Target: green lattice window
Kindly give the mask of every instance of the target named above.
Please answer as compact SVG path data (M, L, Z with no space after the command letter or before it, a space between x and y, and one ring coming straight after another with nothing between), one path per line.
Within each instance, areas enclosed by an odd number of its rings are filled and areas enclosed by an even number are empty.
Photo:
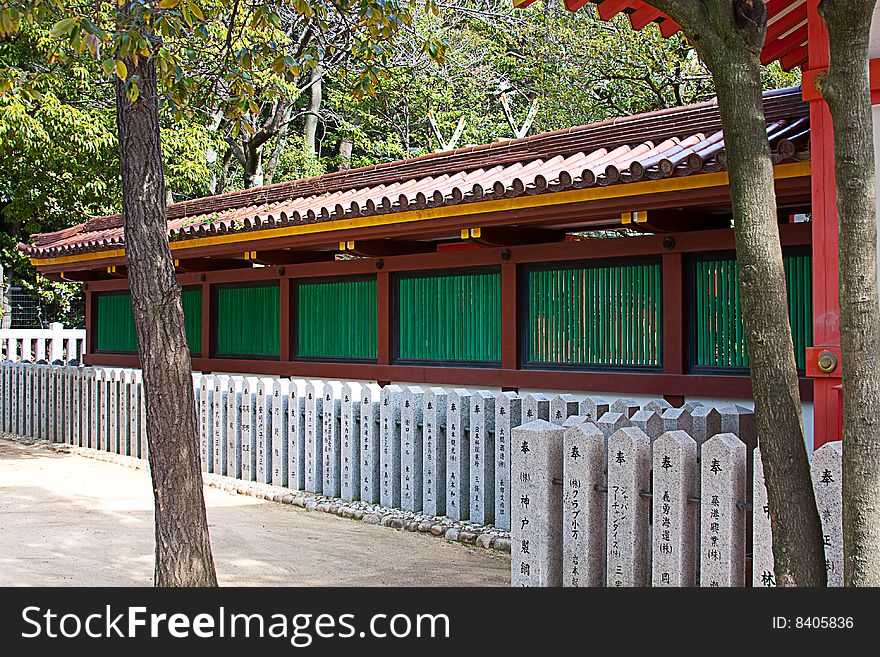
M495 363L500 361L501 354L500 289L500 272L476 272L423 276L401 276L397 281L398 360L406 361Z
M96 351L115 353L136 353L138 345L130 292L97 294L97 321ZM200 354L202 350L201 337L202 295L201 288L183 288L181 297L185 318L185 327L188 344L192 354Z
M698 259L694 264L693 332L695 337L692 358L695 367L718 368L748 368L748 358L738 290L738 263L734 258ZM799 368L804 369L806 348L812 345L812 261L811 255L786 255L784 259L787 288L789 318L791 324L796 360Z
M608 264L591 264L529 271L527 275L527 328L525 362L532 365L579 367L655 367L661 364L662 341L661 314L662 292L660 265L655 263Z
M277 283L266 285L238 285L218 286L216 292L216 351L218 356L249 357L275 357L279 356L280 302L279 287Z
M299 282L296 286L296 324L297 330L296 351L297 357L307 358L351 360L375 360L377 356L377 279L349 279L344 280Z

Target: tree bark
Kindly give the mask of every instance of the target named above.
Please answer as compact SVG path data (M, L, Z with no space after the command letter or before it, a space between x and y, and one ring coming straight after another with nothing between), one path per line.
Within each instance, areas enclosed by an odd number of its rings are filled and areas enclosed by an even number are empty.
M317 129L323 98L323 86L322 84L323 72L319 65L313 68L311 74L308 106L304 121L304 146L307 152L316 155L318 151Z
M129 77L139 75L139 96L133 104L126 97L123 83L117 79L116 96L122 183L125 244L140 358L143 371L149 456L155 503L155 586L216 586L216 575L211 550L204 502L190 357L184 327L184 316L167 235L164 175L160 141L155 61L141 57L137 62L126 60Z
M826 576L822 532L815 501L803 431L797 372L788 314L786 285L777 221L774 180L761 93L760 56L766 32L766 9L763 0L653 0L649 2L679 23L714 77L725 140L737 253L740 270L739 290L746 335L757 426L766 481L771 520L776 581L779 586L825 586Z
M880 308L877 277L877 227L873 130L868 61L871 23L876 0L823 0L818 8L828 30L830 66L821 84L821 91L830 108L834 130L835 174L837 191L840 325L844 405L843 430L843 483L844 581L849 586L880 586L880 421Z

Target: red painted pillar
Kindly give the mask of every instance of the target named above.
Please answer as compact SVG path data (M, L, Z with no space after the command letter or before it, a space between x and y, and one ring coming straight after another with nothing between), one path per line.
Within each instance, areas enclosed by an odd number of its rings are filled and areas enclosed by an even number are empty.
M809 69L804 71L804 96L810 103L812 178L813 282L814 347L807 351L807 372L814 380L814 446L818 448L827 442L840 439L840 420L839 392L835 387L841 385L838 285L838 238L834 162L834 147L831 117L827 104L813 86L814 73L828 67L828 35L817 9L819 0L809 0L808 8L809 52ZM837 366L828 373L818 367L819 356L825 352L831 352L837 359Z

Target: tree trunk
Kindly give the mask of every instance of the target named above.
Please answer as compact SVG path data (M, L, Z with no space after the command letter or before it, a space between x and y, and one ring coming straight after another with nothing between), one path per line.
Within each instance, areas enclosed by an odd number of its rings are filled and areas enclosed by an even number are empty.
M245 163L243 169L243 180L245 189L263 186L264 182L263 159L263 143L258 146L249 141L245 145L244 150L246 154Z
M868 61L870 29L876 0L823 0L818 7L829 33L830 67L820 87L831 112L834 132L839 236L839 283L840 323L844 402L843 435L843 491L844 581L847 586L880 586L880 422L880 306L878 302L877 264L877 227L873 130Z
M797 372L787 308L786 284L777 221L773 172L761 94L760 57L766 31L766 8L762 0L650 0L652 4L680 24L713 75L725 139L737 253L740 271L739 291L746 336L757 426L766 481L771 520L776 580L779 586L825 586L826 576L822 533L811 480L809 464L804 440Z
M310 93L308 106L304 121L304 146L307 152L317 156L318 150L317 129L320 111L322 104L323 97L322 80L323 72L320 66L315 66L312 70L311 74L309 94Z
M133 104L126 98L123 83L117 79L116 97L122 182L125 244L140 358L143 370L149 457L155 500L155 586L217 586L208 530L203 493L190 357L185 332L182 305L167 236L164 177L160 141L155 62L141 57L138 62L126 61L130 76L139 75L139 97Z

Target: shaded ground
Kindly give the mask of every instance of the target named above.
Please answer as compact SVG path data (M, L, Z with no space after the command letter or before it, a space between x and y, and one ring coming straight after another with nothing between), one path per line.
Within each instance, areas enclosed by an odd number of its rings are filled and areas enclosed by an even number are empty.
M0 585L147 586L152 584L153 550L153 503L149 472L0 439ZM510 586L509 557L416 533L405 532L284 505L205 488L215 560L221 585L462 586Z

